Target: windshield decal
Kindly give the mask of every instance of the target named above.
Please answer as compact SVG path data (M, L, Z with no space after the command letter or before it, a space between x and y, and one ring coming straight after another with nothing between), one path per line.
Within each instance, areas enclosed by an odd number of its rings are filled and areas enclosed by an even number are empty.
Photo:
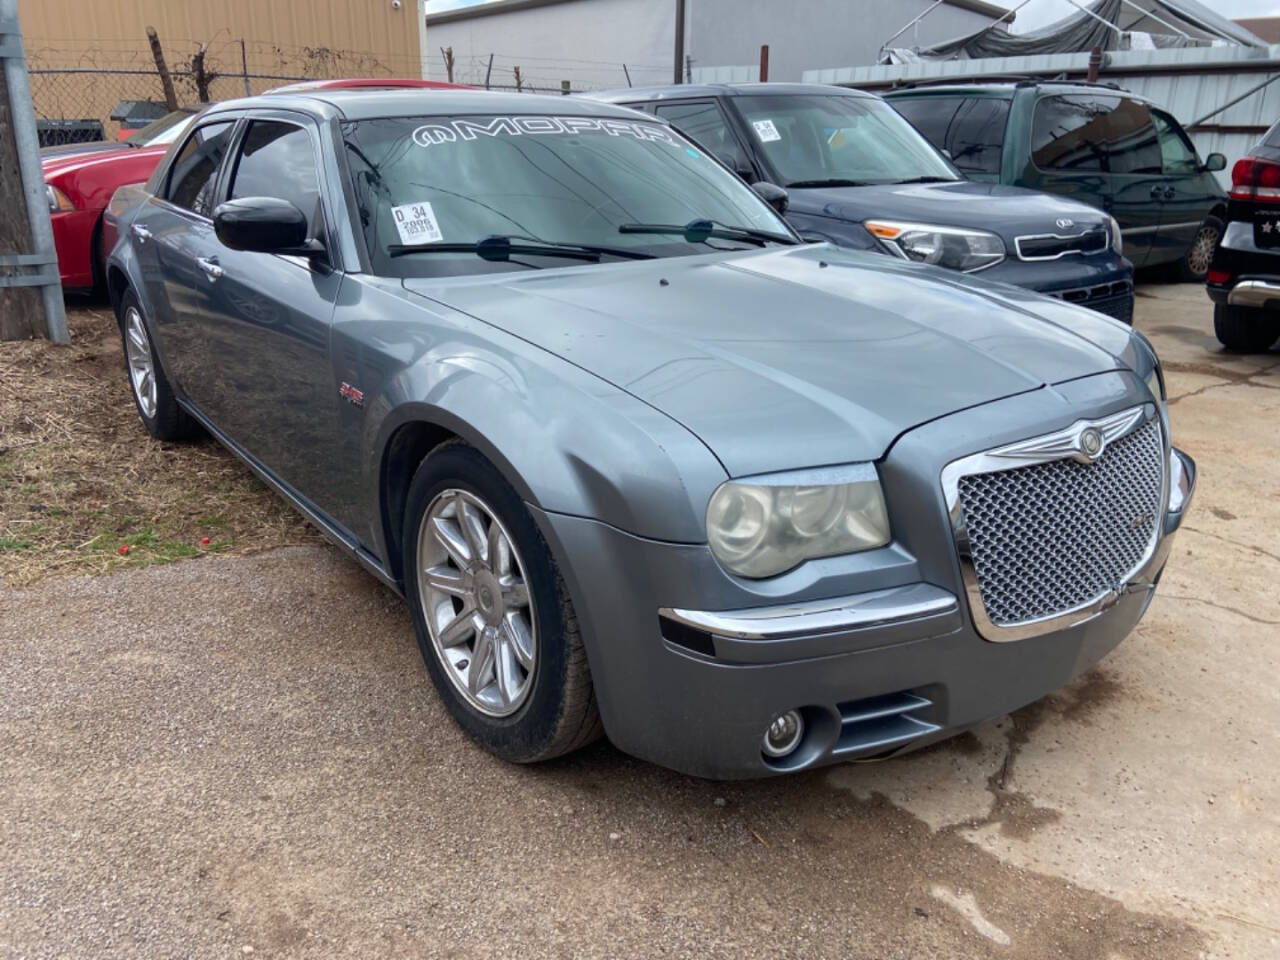
M422 147L462 141L469 142L480 136L489 137L535 135L571 135L590 132L665 143L674 146L677 142L670 132L657 124L606 118L538 116L525 115L476 119L461 118L422 125L413 131L413 142Z
M761 142L772 142L781 140L782 136L778 131L774 123L771 119L753 121L753 126L757 135Z
M406 245L438 242L442 240L443 236L433 212L432 205L427 201L396 206L392 208L393 217L401 242Z

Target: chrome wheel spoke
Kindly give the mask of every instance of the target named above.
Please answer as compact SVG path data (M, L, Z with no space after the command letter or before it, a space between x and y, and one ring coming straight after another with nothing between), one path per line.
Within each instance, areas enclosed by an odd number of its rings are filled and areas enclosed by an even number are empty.
M468 688L472 694L478 696L484 687L488 685L490 675L494 672L494 660L495 650L493 632L489 627L476 632L476 640L467 676Z
M529 602L528 588L524 581L514 576L503 577L499 582L502 589L502 596L504 605L508 611L528 606Z
M503 631L509 643L513 656L526 671L532 671L534 664L533 638L521 613L517 612L508 612L503 622Z
M438 640L442 647L453 647L470 639L473 634L478 635L475 614L473 610L464 606L463 610L455 615L439 632Z
M459 493L454 497L455 519L465 539L470 557L476 562L487 563L487 539L484 527L484 522L471 505Z
M471 555L465 538L455 522L451 519L442 517L433 517L431 521L433 528L433 535L438 542L447 552L450 559L461 570L467 569L471 563Z
M491 523L488 533L486 555L489 568L498 576L502 577L509 573L511 562L511 547L498 523Z
M423 576L426 584L451 596L464 597L469 597L471 588L465 576L454 567L447 565L437 565L424 571Z
M525 674L517 662L514 647L504 630L497 629L494 647L495 679L501 701L505 705L512 703L518 696Z

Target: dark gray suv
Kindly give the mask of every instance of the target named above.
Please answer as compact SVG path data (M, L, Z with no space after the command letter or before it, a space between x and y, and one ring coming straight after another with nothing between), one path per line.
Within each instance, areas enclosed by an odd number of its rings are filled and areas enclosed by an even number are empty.
M1090 307L1130 323L1132 310L1132 267L1122 254L1119 227L1110 215L1081 203L1040 192L970 180L878 96L844 88L806 83L681 85L591 93L592 97L633 107L667 120L751 183L767 182L785 188L786 218L804 236L937 265L1017 285Z

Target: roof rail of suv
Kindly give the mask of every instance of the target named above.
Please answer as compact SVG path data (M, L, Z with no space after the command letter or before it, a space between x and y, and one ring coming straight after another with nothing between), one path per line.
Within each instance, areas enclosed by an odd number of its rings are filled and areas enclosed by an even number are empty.
M980 85L986 83L1013 83L1019 87L1034 86L1044 83L1067 83L1072 85L1120 89L1117 83L1110 81L1089 81L1085 79L1073 79L1062 73L1052 77L1041 77L1022 74L992 74L992 75L957 77L941 77L895 83L893 89L907 89L932 86L953 86Z

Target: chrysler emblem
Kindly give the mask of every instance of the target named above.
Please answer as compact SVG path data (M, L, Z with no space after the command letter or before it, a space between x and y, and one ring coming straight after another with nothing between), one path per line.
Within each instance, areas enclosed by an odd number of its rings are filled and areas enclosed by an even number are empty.
M1080 434L1079 442L1081 451L1092 461L1100 455L1104 442L1102 433L1096 427L1089 427Z
M1059 229L1068 229L1074 226L1074 221L1069 218L1060 218L1055 221L1056 225Z

